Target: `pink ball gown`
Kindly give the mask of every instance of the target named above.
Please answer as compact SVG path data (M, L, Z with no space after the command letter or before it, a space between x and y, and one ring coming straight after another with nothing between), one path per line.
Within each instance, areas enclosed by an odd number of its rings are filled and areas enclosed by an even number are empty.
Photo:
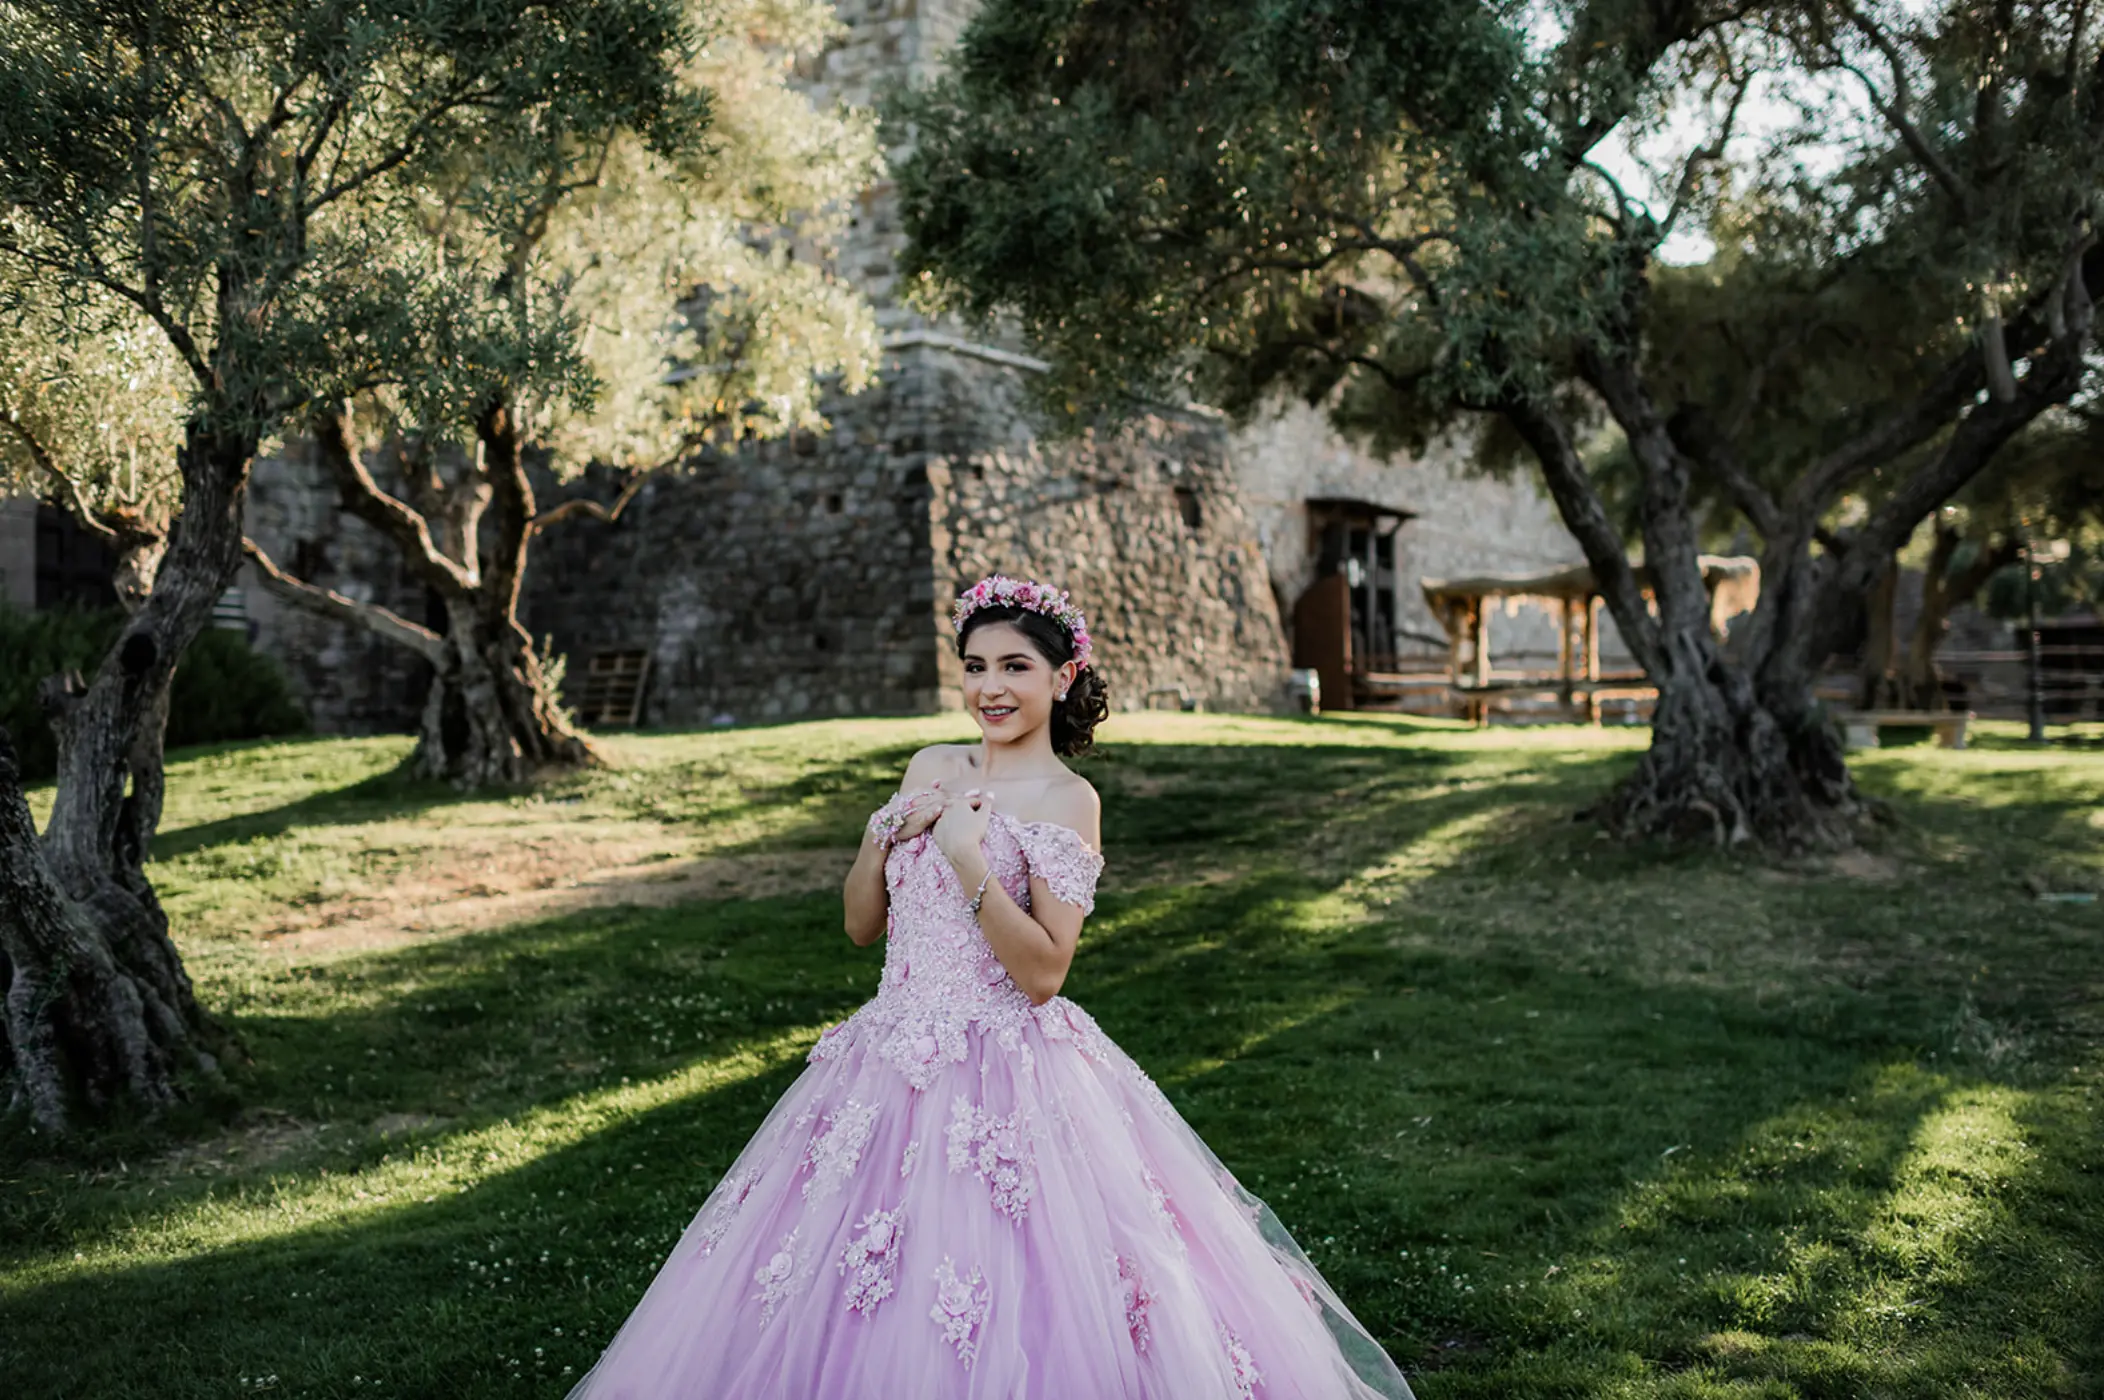
M1354 1319L1270 1211L1241 1187L1147 1076L1078 1005L1058 996L1034 1007L991 952L951 865L926 834L895 846L885 865L891 915L881 991L810 1050L808 1068L781 1098L676 1245L639 1304L571 1400L1245 1400L1407 1400L1411 1392L1391 1360ZM1090 911L1102 861L1073 830L995 815L984 847L996 879L1026 908L1032 872L1060 899Z

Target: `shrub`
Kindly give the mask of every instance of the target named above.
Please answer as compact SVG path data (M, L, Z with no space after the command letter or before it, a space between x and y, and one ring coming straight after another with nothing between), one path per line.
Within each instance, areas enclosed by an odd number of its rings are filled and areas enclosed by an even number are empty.
M307 720L276 661L252 650L241 635L210 627L186 651L175 673L166 740L169 747L298 733L307 729ZM37 701L37 688L45 677L70 669L91 672L123 624L120 611L68 608L25 614L0 605L0 722L13 738L28 781L48 781L56 773L56 738Z

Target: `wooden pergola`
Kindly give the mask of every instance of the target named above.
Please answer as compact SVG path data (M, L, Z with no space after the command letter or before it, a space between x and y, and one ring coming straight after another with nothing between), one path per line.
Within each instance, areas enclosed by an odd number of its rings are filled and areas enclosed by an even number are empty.
M1581 708L1587 720L1597 724L1602 700L1655 701L1657 692L1640 671L1601 672L1598 631L1603 598L1589 566L1583 564L1550 573L1531 575L1497 575L1421 580L1425 602L1449 637L1449 682L1471 720L1485 724L1491 700L1498 696L1554 693L1565 707ZM1491 654L1489 606L1523 599L1556 604L1560 616L1557 672L1496 671ZM1750 609L1759 597L1759 567L1751 557L1704 555L1700 561L1711 602L1712 626L1721 634L1728 618ZM1635 573L1649 596L1647 569L1637 564Z

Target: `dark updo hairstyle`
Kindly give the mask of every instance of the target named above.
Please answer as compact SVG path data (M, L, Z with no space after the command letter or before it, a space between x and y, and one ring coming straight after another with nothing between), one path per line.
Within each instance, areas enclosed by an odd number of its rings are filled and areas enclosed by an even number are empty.
M1081 667L1063 700L1054 700L1050 718L1051 742L1054 752L1063 758L1087 754L1093 746L1093 730L1109 716L1108 687L1092 665ZM971 613L957 637L958 656L963 657L968 637L981 625L1004 622L1017 628L1055 669L1073 659L1073 638L1063 624L1038 612L1014 606L985 606Z

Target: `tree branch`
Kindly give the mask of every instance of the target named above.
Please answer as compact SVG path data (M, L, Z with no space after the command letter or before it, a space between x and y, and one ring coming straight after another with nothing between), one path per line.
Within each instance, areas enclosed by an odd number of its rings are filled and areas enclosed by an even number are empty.
M1576 538L1592 570L1597 587L1607 599L1633 655L1647 671L1655 670L1662 658L1658 628L1644 600L1642 588L1629 561L1626 546L1586 473L1567 426L1551 408L1531 399L1513 398L1500 405L1498 411L1536 454L1552 496L1567 527Z
M1626 236L1627 218L1632 208L1638 207L1635 201L1631 200L1621 184L1606 168L1589 158L1579 161L1578 168L1591 173L1607 185L1613 194L1616 208L1614 214L1608 221L1618 237Z
M437 666L443 662L444 644L441 635L378 605L363 602L287 575L253 539L243 536L243 549L258 569L272 593L310 613L332 620L353 622L379 636L412 649Z
M504 624L517 629L517 604L537 510L534 493L524 466L521 427L515 408L506 396L494 394L477 417L477 437L483 449L482 463L493 491L495 512L494 538L487 590L483 598L484 615L494 629Z
M335 200L358 189L403 164L415 155L425 135L443 117L455 110L491 95L490 90L458 89L441 101L436 102L420 116L401 140L388 153L376 157L350 175L332 182L301 208L302 217L310 216Z
M1658 228L1658 241L1662 243L1669 237L1692 197L1700 167L1724 160L1729 141L1735 133L1737 121L1750 81L1727 69L1727 74L1735 83L1724 117L1713 140L1690 152L1684 164L1665 218Z
M1783 516L1772 495L1746 469L1730 439L1717 431L1702 409L1685 406L1666 423L1667 432L1680 449L1714 475L1724 485L1738 508L1764 539L1775 539L1783 530Z
M371 475L356 448L348 407L331 406L313 414L312 423L320 456L339 486L344 508L391 538L437 585L455 591L471 591L480 585L479 574L446 556L435 544L426 518L380 487Z
M56 482L66 495L70 512L84 527L113 545L119 542L118 532L103 521L89 504L80 486L58 463L55 457L34 431L21 421L17 413L11 410L0 414L0 421L13 431L37 467Z
M1631 352L1612 353L1594 344L1581 345L1577 359L1580 376L1601 398L1622 429L1642 474L1644 487L1640 510L1647 567L1661 622L1661 648L1671 648L1666 636L1684 635L1686 626L1698 618L1708 621L1711 602L1699 562L1701 549L1687 505L1693 464L1678 445L1661 416Z
M1884 56L1892 72L1893 95L1889 103L1882 98L1875 84L1855 66L1842 59L1838 65L1861 80L1873 106L1892 124L1909 150L1964 213L1970 214L1973 204L1971 193L1910 117L1913 101L1904 55L1895 41L1853 4L1842 4L1841 11L1853 26Z
M575 498L563 501L535 516L530 524L533 532L538 533L560 522L577 517L593 518L607 524L617 523L621 515L651 477L652 473L649 469L640 469L632 473L611 507L587 498Z
M1857 533L1840 571L1850 583L1865 580L1866 559L1892 553L1910 536L1920 521L1988 466L1995 454L2008 440L2052 406L2065 401L2081 384L2084 352L2094 320L2094 307L2085 299L2066 336L2033 359L2012 400L1989 399L1965 413L1942 452L1901 484L1873 513Z
M333 88L308 139L295 160L296 177L303 197L306 183L314 163L332 131L346 109L349 98L348 90L340 85Z
M157 324L202 387L209 389L213 383L213 372L187 328L167 313L158 298L117 278L109 272L99 258L91 258L92 275L89 280L138 307ZM69 279L79 277L79 266L74 262L55 258L35 251L12 239L0 238L0 252L20 259L29 265L56 272Z
M1953 604L1966 602L1974 597L1993 575L2021 557L2021 541L2012 535L1990 543L1983 543L1971 562L1948 583L1947 595Z
M1895 459L1938 433L1961 407L1978 396L1987 381L1983 354L1969 347L1953 356L1935 379L1905 405L1814 463L1794 484L1782 504L1791 522L1806 530L1859 474ZM2086 222L2070 238L2068 259L2059 280L2033 293L2019 313L2004 325L2005 342L2015 346L2019 356L2030 355L2043 344L2062 347L2080 345L2094 321L2094 301L2088 288L2092 276L2104 281L2104 253ZM2018 407L2022 395L1994 399L2005 408ZM2025 382L2038 381L2036 357Z
M1813 463L1792 485L1783 502L1786 514L1797 523L1816 519L1859 474L1892 460L1931 437L1947 424L1954 410L1977 395L1984 383L1984 367L1980 355L1969 350L1954 356L1933 381L1905 405Z

